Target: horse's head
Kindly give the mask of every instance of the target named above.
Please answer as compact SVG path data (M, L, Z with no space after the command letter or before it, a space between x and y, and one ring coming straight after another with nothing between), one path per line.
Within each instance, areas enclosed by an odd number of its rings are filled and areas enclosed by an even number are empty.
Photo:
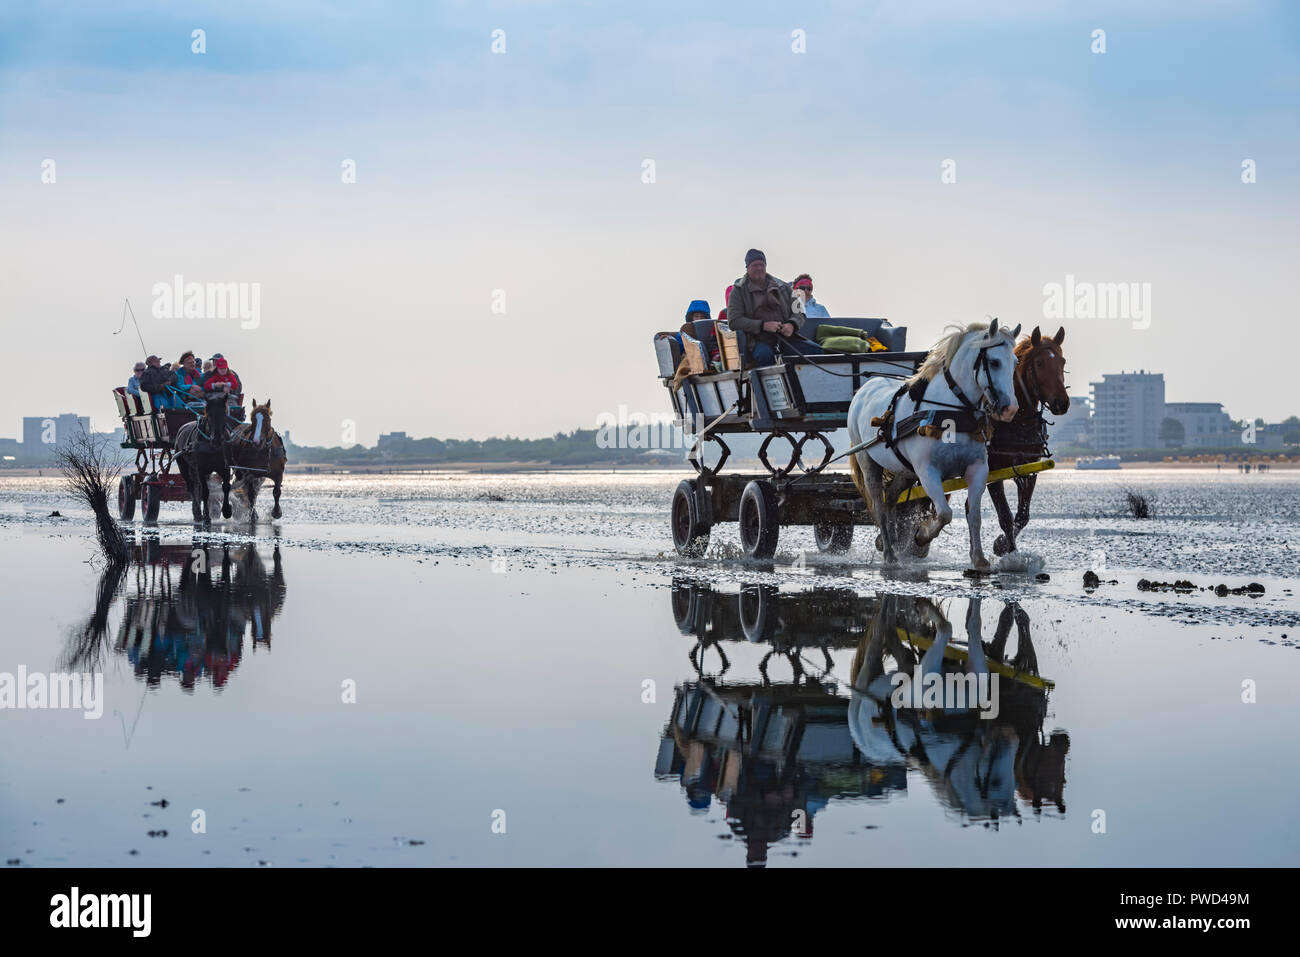
M271 400L267 400L264 404L259 405L254 397L252 401L252 412L249 419L254 443L262 444L269 440L271 433Z
M1064 380L1065 360L1061 346L1065 337L1065 331L1062 326L1052 338L1043 338L1037 326L1030 336L1017 345L1016 354L1018 359L1017 376L1023 384L1026 397L1036 405L1043 402L1054 415L1064 415L1069 411L1070 401Z
M205 395L205 416L208 422L221 429L220 434L224 434L224 430L227 419L227 395L222 392L210 392Z
M1014 379L1016 360L1014 348L1020 325L1011 330L999 327L999 320L994 318L987 328L978 325L970 328L949 364L949 369L954 378L974 401L999 421L1010 421L1018 411Z

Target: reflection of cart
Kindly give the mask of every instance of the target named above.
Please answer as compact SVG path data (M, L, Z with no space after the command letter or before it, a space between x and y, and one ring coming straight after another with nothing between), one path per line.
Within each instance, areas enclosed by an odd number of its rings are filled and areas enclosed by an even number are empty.
M846 427L851 399L868 379L881 375L901 381L915 373L927 353L905 351L906 330L879 319L837 317L826 322L857 330L886 347L883 351L860 353L826 352L812 341L821 319L806 318L799 335L773 365L758 366L752 360L744 334L701 319L693 324L702 341L716 330L722 334L721 371L709 367L696 340L684 335L688 367L697 371L678 380L674 376L683 351L676 338L663 332L655 341L661 379L668 390L678 425L693 439L689 459L697 475L678 484L671 504L671 524L675 547L683 555L702 555L714 524L737 521L742 549L748 558L773 558L781 525L812 525L819 551L836 554L851 548L854 526L875 524L849 474L825 471L835 455L827 433ZM758 455L766 474L720 474L731 453L723 435L731 433L763 433ZM900 495L899 520L916 525L933 506L918 485ZM1046 461L990 474L990 482L1052 466ZM790 446L788 462L774 466L768 455L776 439ZM717 462L707 466L704 453L708 445L716 446ZM915 546L909 534L903 546L922 556L929 546ZM819 450L821 460L808 464L803 454L810 448ZM962 479L945 483L945 492L966 487Z
M171 471L174 452L174 437L181 426L196 419L196 414L186 410L169 410L155 409L148 393L130 394L121 387L112 390L125 433L121 447L136 449L135 471L121 476L118 492L118 509L120 518L125 521L133 520L138 502L142 503L144 521L156 521L162 501L188 501L190 497L182 475Z

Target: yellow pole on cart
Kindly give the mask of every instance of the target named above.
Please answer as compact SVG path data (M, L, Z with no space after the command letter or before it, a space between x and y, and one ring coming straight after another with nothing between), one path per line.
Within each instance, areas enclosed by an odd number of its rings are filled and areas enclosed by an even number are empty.
M1054 460L1045 459L1023 465L1009 467L990 472L985 484L1006 480L1025 475L1032 474L1054 468ZM929 497L926 491L918 484L898 495L898 504ZM943 482L943 491L947 493L967 488L966 479L954 478Z

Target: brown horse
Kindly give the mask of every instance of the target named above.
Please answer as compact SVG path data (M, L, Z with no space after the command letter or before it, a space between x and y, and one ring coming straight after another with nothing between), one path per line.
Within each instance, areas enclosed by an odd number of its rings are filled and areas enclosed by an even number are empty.
M1036 326L1031 335L1021 340L1014 349L1017 361L1014 376L1018 412L1010 422L996 424L988 452L990 471L1039 460L1048 453L1047 426L1042 411L1044 404L1053 415L1064 415L1068 410L1070 401L1064 381L1065 359L1061 348L1066 334L1063 327L1050 339L1044 339ZM1037 479L1036 473L1013 478L1017 488L1017 511L1013 519L1002 482L989 483L988 489L1002 529L993 546L994 553L1001 556L1016 549L1016 535L1028 524L1030 504Z
M271 514L273 519L281 518L280 498L283 477L287 456L283 441L271 424L271 400L259 405L254 398L249 422L236 428L232 433L228 453L232 466L237 473L242 473L243 483L252 513L252 520L256 522L255 501L264 477L273 480L274 507Z

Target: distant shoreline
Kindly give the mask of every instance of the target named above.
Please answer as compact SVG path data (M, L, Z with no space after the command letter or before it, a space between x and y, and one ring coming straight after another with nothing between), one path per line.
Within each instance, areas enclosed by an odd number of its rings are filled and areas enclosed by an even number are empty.
M512 461L498 462L403 463L351 465L329 463L288 465L286 475L342 475L471 473L494 474L539 473L606 474L652 472L694 474L684 461L662 465L648 464L604 464L568 465L543 462ZM1122 463L1119 471L1167 469L1236 472L1238 463L1138 461ZM0 469L0 477L34 477L59 478L57 470L54 466ZM728 472L762 471L762 466L757 462L732 459ZM1269 470L1300 470L1300 461L1269 462ZM1076 458L1058 458L1055 470L1075 471ZM829 471L848 471L841 463L836 463ZM1089 470L1103 473L1117 470Z

